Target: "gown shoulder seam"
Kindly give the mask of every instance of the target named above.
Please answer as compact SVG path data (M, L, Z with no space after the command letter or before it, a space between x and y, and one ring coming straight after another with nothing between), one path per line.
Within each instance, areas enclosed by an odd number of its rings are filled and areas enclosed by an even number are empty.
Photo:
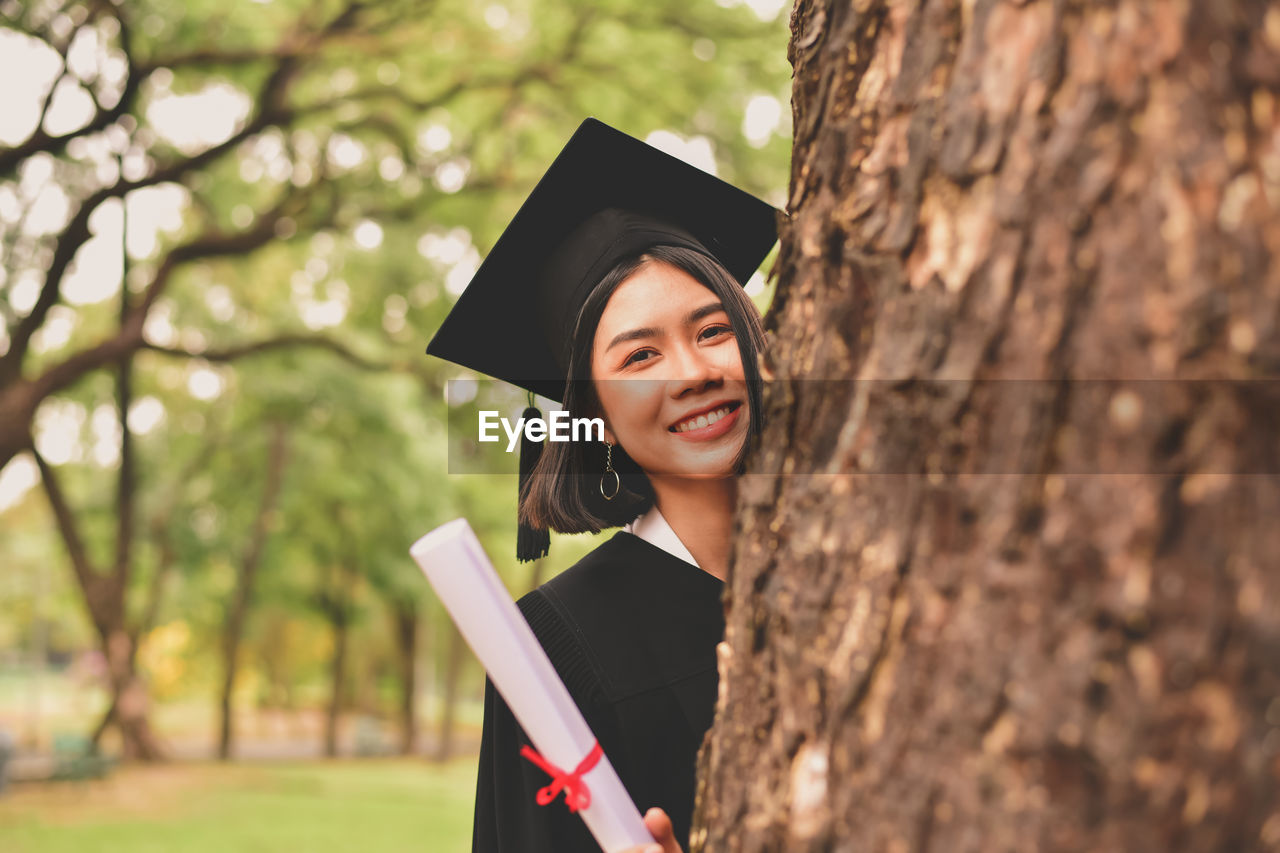
M553 590L544 584L521 599L521 609L560 677L575 698L600 703L612 693L611 685L600 663L586 641L582 631Z

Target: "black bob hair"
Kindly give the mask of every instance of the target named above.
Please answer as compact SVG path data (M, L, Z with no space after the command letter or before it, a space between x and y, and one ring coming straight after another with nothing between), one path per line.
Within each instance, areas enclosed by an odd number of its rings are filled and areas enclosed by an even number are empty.
M563 406L573 417L598 416L600 410L590 372L595 333L605 307L617 287L645 264L663 261L691 275L721 300L735 334L746 380L750 417L750 433L736 461L734 471L741 473L745 456L763 425L758 357L766 343L760 314L735 278L716 260L694 249L657 244L636 255L621 259L596 285L586 299L575 322L572 339L565 342L569 366ZM612 465L619 475L620 487L613 500L606 500L599 489L606 462L606 448L602 442L544 442L541 454L519 496L519 516L521 523L536 529L551 529L563 533L595 532L628 523L651 507L656 496L648 479L638 465L616 443L612 450Z

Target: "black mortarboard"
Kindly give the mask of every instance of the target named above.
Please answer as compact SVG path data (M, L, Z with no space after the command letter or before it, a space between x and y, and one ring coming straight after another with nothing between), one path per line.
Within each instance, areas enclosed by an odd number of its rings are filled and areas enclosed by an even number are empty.
M702 170L590 117L578 128L502 234L427 347L426 352L558 401L562 400L567 368L562 362L568 328L594 285L619 259L662 243L698 249L714 257L743 284L760 265L778 238L774 207Z
M426 352L557 401L564 399L570 328L592 288L619 261L655 245L685 246L712 256L744 285L777 240L776 210L770 205L700 169L590 117L581 124L503 232L427 347ZM531 457L521 461L522 476L532 465Z

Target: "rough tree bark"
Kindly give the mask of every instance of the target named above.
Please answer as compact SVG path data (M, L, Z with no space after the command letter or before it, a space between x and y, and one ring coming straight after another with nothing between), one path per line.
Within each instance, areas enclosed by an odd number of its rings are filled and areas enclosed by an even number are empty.
M792 18L795 154L766 368L769 424L742 485L717 720L702 754L694 851L1262 850L1280 847L1280 564L1277 376L1280 352L1280 5L1255 0L1082 3L1063 0L798 0Z

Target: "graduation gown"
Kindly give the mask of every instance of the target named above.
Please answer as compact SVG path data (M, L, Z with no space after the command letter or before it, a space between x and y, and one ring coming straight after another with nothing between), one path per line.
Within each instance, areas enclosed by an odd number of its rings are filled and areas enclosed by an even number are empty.
M694 801L696 755L714 714L718 680L715 647L723 635L722 580L627 531L617 533L569 569L521 598L517 603L641 813L654 806L663 808L671 818L677 835L686 850ZM596 853L600 850L579 816L567 810L562 793L548 806L536 805L536 792L551 781L547 774L519 754L528 739L492 683L486 681L484 723L480 753L472 853Z

